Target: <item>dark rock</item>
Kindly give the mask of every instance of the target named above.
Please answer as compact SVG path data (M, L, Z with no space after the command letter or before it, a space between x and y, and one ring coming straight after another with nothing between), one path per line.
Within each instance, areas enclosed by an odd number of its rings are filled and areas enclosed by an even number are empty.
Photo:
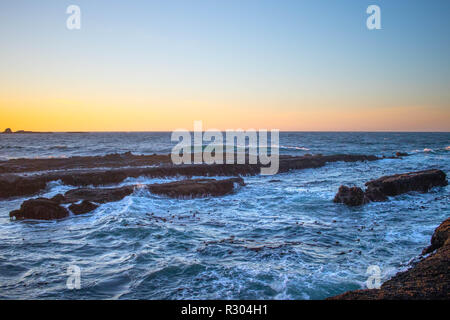
M380 202L387 201L388 199L388 197L379 190L378 189L375 189L371 190L366 190L364 195L365 197L365 203L367 203L371 201L374 202Z
M12 132L13 131L9 128L5 129L3 133L7 134L11 134Z
M396 152L395 156L398 157L408 156L410 154L403 152Z
M64 170L90 168L107 168L132 167L158 165L164 163L171 163L170 155L134 155L130 152L126 152L122 154L109 154L102 156L77 156L66 158L37 159L33 158L27 159L13 159L5 161L0 161L0 173L10 173L57 170Z
M185 180L168 183L149 185L148 188L152 193L165 195L176 198L196 197L219 196L225 195L233 191L235 183L243 186L244 182L242 178L238 177L239 178L233 178L221 180L209 179L203 179Z
M431 245L425 249L422 253L423 254L427 254L432 252L444 246L445 245L449 245L450 243L445 244L447 243L446 242L450 237L450 218L446 220L435 230L431 240Z
M385 176L375 180L370 181L365 184L367 188L366 192L378 191L387 196L394 196L412 191L417 191L426 192L433 187L438 186L446 186L448 183L446 179L446 175L443 171L435 169L399 174L389 176Z
M71 204L69 207L70 211L74 213L75 215L84 214L90 212L94 210L99 206L90 202L90 201L85 200L78 204Z
M0 198L7 198L17 196L31 195L37 193L45 188L47 183L46 179L42 179L33 177L23 177L18 175L6 174L0 176Z
M370 201L379 202L388 200L388 196L394 196L412 191L417 191L426 192L433 187L438 186L446 186L448 183L446 179L446 175L443 171L435 169L394 175L390 176L385 176L378 179L369 181L365 184L367 187L364 193L361 188L354 187L350 188L343 186L340 187L334 199L334 202L343 203L352 206L358 205L370 202Z
M81 200L90 201L100 203L114 202L119 201L133 192L135 186L123 186L125 187L111 188L82 188L71 190L65 193L64 197L66 203L77 202Z
M334 200L335 203L343 203L350 206L358 206L364 204L365 199L364 197L364 193L362 189L358 187L351 187L343 186L344 185L340 186L338 192L335 197Z
M55 196L51 198L51 200L59 204L63 203L67 202L66 201L65 197L61 194L59 194L55 195Z
M448 231L450 223L450 218L447 218L436 230L432 238L432 247L437 246L430 250L437 250L423 259L407 271L398 273L391 279L385 282L380 289L367 289L351 291L327 299L330 300L378 300L382 299L387 300L446 300L450 299L450 240ZM424 251L429 252L430 247Z
M49 199L41 198L36 198L38 199L33 199L23 202L19 210L17 210L10 212L10 217L19 220L30 219L43 220L47 220L60 219L69 216L69 212L65 208L61 206L56 202Z

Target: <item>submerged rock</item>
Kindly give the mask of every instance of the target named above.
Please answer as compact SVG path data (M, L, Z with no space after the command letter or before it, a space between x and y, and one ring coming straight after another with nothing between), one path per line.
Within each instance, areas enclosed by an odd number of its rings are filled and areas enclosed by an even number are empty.
M76 215L83 214L90 212L98 208L98 205L92 203L92 202L85 200L78 204L72 204L69 206L69 210Z
M450 217L435 230L431 242L433 244L424 251L429 252L435 250L435 252L418 262L415 266L404 272L397 273L394 277L383 284L380 289L366 289L351 291L327 299L330 300L377 300L381 299L398 300L400 299L405 300L446 300L450 299L450 240L449 235Z
M38 198L29 200L23 202L19 210L15 210L10 213L10 218L14 218L17 220L31 219L42 220L51 220L64 218L70 215L67 209L61 206L56 202L49 199L43 198Z

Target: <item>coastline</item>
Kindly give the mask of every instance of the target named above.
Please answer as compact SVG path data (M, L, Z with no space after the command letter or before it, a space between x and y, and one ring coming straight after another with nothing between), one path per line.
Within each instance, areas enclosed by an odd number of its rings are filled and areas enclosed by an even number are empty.
M438 226L432 236L430 246L424 249L421 255L421 260L406 271L397 273L395 276L381 285L380 289L363 289L345 292L336 296L327 298L327 300L448 300L450 297L450 218L448 218Z

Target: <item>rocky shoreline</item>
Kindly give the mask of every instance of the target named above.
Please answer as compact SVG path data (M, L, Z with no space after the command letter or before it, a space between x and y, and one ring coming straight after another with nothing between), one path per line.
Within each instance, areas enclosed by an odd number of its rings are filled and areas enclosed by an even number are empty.
M327 299L330 300L419 300L430 299L434 300L441 299L445 300L450 298L450 218L447 218L435 231L431 240L431 245L422 251L423 259L407 271L398 273L391 279L387 281L378 289L366 289L351 291ZM341 186L334 199L334 203L341 203L351 206L359 206L373 201L378 202L388 200L388 196L394 196L412 191L427 192L434 187L448 185L445 174L442 170L433 169L429 170L385 176L366 183L366 190L356 187Z
M328 298L328 300L446 300L450 299L450 218L447 218L435 231L431 240L431 245L423 250L422 254L425 255L420 261L408 270L404 272L397 273L394 277L382 284L381 289L364 289L346 292L336 296Z

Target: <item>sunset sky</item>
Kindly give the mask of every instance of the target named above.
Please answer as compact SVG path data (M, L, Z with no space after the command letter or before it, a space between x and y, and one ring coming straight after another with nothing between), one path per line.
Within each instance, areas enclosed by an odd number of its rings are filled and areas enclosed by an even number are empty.
M93 1L16 0L0 2L0 130L7 128L40 131L169 131L179 128L192 129L193 120L202 120L206 129L258 128L310 131L450 131L450 1L377 0L303 1L227 0ZM366 8L371 4L380 5L382 30L367 30L366 25ZM73 3L81 7L81 30L67 30L66 25L66 8Z

